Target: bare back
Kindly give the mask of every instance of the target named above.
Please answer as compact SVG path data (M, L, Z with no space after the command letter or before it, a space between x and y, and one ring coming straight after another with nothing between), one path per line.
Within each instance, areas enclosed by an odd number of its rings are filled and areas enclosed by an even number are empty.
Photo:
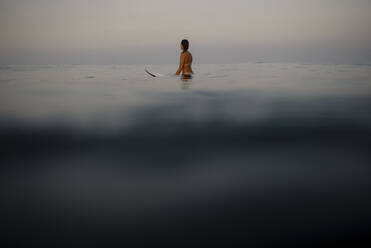
M180 64L177 72L176 73L178 76L182 71L182 74L193 74L192 67L191 68L193 57L192 59L192 55L190 52L186 51L187 52L183 52L180 57Z

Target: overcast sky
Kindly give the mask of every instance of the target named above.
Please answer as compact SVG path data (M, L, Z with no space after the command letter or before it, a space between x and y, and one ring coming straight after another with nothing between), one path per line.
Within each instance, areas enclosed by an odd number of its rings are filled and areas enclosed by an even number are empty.
M182 38L188 38L196 61L203 63L228 63L253 62L257 60L305 62L332 62L367 63L371 62L371 0L181 0L4 0L0 0L0 64L13 63L174 63L178 61L179 43Z

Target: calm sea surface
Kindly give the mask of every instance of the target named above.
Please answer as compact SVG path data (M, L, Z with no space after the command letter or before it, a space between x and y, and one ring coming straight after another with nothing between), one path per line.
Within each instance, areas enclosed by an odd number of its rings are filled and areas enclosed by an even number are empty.
M4 243L25 246L53 246L121 244L125 242L180 242L184 244L200 241L230 244L243 242L251 247L313 245L365 241L371 231L371 65L270 64L194 65L195 77L188 81L172 75L178 65L154 65L147 68L165 75L154 79L144 72L145 65L112 65L0 66L0 198L0 226L5 236Z

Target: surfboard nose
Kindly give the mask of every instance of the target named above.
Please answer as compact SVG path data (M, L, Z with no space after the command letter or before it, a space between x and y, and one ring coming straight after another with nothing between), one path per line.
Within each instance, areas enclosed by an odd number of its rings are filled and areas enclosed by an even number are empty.
M155 75L150 72L145 68L145 72L149 74L150 76L155 77L157 76Z

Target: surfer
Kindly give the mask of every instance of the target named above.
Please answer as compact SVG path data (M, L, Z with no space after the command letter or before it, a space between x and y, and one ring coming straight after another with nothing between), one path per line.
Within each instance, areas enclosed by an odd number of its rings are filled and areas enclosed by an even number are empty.
M180 62L179 67L176 73L174 74L179 75L182 71L182 79L188 79L192 78L192 76L193 72L191 67L192 61L192 54L188 51L189 45L189 44L188 40L185 39L181 41L181 45L180 46L182 50L182 52L180 56Z

